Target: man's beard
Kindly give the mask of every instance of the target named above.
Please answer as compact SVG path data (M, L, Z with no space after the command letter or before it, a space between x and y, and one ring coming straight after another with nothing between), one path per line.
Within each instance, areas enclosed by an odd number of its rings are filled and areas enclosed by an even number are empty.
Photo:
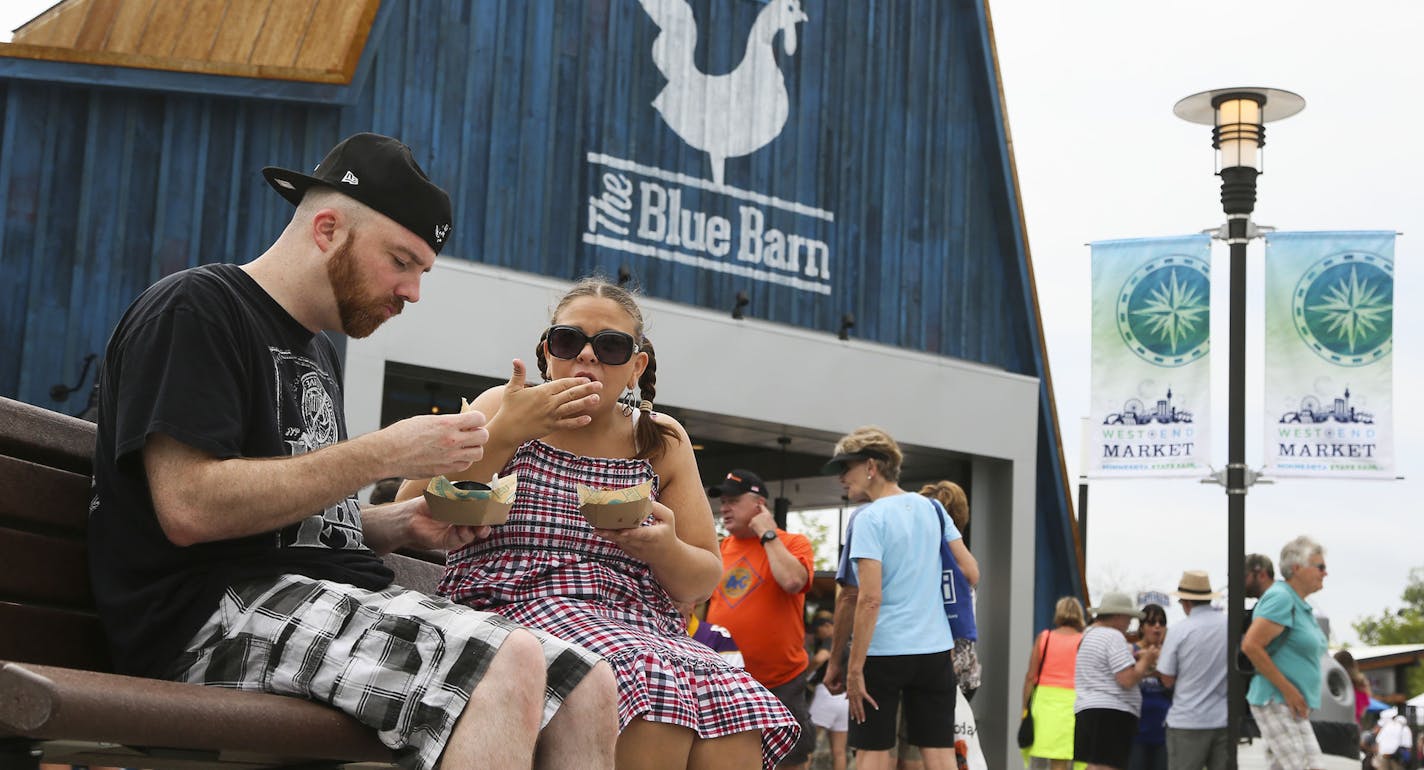
M360 339L368 336L387 320L387 308L393 308L398 315L404 302L396 297L376 297L362 294L363 278L354 253L354 231L333 253L327 262L327 270L338 307L342 331L350 337Z

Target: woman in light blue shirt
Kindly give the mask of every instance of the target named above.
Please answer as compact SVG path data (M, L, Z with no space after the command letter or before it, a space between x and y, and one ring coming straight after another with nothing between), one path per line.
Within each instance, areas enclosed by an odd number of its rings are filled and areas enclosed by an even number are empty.
M1272 766L1318 770L1324 767L1321 752L1309 719L1310 711L1319 707L1322 684L1321 660L1328 643L1305 597L1321 589L1326 572L1323 546L1304 535L1287 543L1280 555L1280 567L1284 580L1273 582L1254 607L1252 623L1241 642L1241 649L1256 667L1246 698L1260 728Z
M849 553L856 588L843 590L837 601L835 641L824 682L830 692L846 691L851 719L847 742L858 750L856 767L866 770L892 769L899 707L905 706L908 743L920 747L927 767L953 767L956 688L951 656L954 640L942 606L940 532L971 585L977 583L979 569L952 521L929 499L898 487L902 454L894 439L878 428L864 427L840 439L825 472L837 474L849 501L870 503L856 513ZM847 636L843 629L850 629L850 654L844 667L841 662Z

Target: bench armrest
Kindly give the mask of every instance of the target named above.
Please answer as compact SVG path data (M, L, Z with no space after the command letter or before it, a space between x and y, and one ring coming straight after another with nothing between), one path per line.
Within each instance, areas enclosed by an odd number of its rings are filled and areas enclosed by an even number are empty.
M377 740L373 731L333 708L296 698L30 664L0 662L0 736L110 742L131 746L210 750L227 753L326 760L392 762L392 752Z

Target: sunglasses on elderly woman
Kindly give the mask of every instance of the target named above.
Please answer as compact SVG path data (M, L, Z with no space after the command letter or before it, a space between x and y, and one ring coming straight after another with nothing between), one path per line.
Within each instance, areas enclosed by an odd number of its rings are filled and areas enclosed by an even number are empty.
M626 333L614 330L605 330L590 336L577 327L564 325L556 325L549 328L546 335L547 348L550 355L565 360L575 359L587 344L591 344L593 352L598 361L606 365L615 366L627 363L640 349L632 336Z

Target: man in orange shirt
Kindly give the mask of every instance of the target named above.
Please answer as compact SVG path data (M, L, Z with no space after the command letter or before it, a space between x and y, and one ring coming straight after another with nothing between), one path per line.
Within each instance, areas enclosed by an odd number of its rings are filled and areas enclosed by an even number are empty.
M810 590L814 551L808 538L779 529L767 505L767 490L759 475L739 468L730 472L720 485L707 489L710 496L719 497L721 518L729 536L721 542L724 575L710 599L707 620L728 629L742 651L747 672L774 693L796 717L802 728L799 742L777 767L805 770L815 739L808 709L806 679L809 658L804 647L805 633L804 618L805 594Z

